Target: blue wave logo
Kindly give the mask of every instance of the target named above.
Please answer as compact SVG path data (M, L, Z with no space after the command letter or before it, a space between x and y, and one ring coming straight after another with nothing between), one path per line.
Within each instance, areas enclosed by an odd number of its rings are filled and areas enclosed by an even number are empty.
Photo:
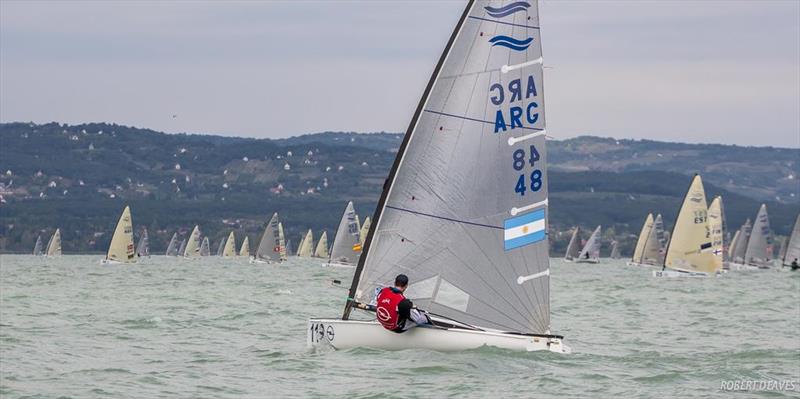
M489 41L494 46L500 46L508 48L517 51L523 51L527 49L533 41L532 37L522 40L517 39L507 36L501 35L492 37Z
M515 13L521 11L525 11L530 5L529 3L522 1L508 4L505 6L496 8L489 6L484 7L488 14L493 17L497 18L501 18Z

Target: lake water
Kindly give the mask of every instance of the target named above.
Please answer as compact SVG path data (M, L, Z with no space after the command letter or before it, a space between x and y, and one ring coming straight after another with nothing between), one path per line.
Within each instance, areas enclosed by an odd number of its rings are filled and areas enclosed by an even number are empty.
M799 397L800 381L800 272L733 272L714 279L654 279L649 270L626 267L620 260L597 265L565 264L552 260L552 333L562 334L574 353L567 355L540 352L520 353L490 348L454 353L411 350L392 352L367 349L310 351L304 344L308 317L340 315L347 291L329 283L338 278L348 286L353 270L321 268L319 261L293 259L282 265L252 265L243 260L225 260L213 257L195 261L155 256L141 264L125 266L100 266L98 256L64 256L58 259L5 255L0 256L0 395L4 398L31 397L119 398L164 397L600 397ZM721 389L725 382L792 382L795 390L732 392Z

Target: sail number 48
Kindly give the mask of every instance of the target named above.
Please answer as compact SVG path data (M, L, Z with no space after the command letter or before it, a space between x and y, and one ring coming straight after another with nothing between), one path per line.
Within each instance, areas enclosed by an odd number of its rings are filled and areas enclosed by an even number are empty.
M525 173L519 175L514 191L523 197L528 188L533 192L539 191L542 187L542 173L540 169L535 169L529 174L529 184L526 184L526 178L528 175ZM518 149L513 152L512 157L514 171L523 171L526 161L526 155L528 156L527 161L531 167L534 167L536 162L540 160L540 155L534 145L530 145L528 155L524 149Z

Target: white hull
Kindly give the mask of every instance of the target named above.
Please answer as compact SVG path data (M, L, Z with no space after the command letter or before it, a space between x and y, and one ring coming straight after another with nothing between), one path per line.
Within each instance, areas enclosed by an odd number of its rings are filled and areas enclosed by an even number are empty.
M596 264L600 262L599 258L593 258L589 259L577 259L573 261L576 263L587 263Z
M324 267L330 267L349 268L354 268L357 266L351 264L341 263L333 261L334 262L328 262L322 263L323 268Z
M629 266L640 267L647 268L651 268L658 267L655 265L647 264L629 261L625 263Z
M718 276L722 273L716 273L712 274L701 272L688 272L673 270L654 270L652 273L653 277L670 278L702 278L714 276Z
M116 265L131 264L135 262L122 262L104 258L105 259L101 259L100 263L102 264L111 265Z
M441 351L460 351L489 346L518 351L549 351L559 353L571 353L570 348L563 344L560 338L555 337L535 336L499 332L470 330L455 328L427 327L418 327L399 334L386 330L378 322L332 319L309 319L307 331L307 347L330 346L336 349L347 349L361 347L388 350L423 349Z

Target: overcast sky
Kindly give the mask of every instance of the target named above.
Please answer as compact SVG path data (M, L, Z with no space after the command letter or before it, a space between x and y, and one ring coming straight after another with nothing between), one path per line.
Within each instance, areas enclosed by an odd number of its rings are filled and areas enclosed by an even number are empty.
M284 137L318 131L404 131L440 53L463 8L463 1L381 2L268 2L28 1L0 0L0 121L71 122L105 121L171 132L191 132L260 137ZM559 139L583 134L676 141L800 147L800 1L576 1L546 0L540 3L542 26L549 135Z

